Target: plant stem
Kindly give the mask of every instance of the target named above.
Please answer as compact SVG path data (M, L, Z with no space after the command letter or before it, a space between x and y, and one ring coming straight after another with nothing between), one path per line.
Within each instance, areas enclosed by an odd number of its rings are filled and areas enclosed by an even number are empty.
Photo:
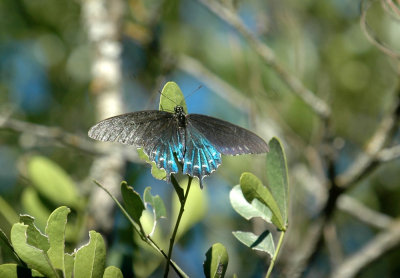
M284 234L285 236L285 231L282 231L280 235L280 236L277 247L273 256L270 263L267 273L265 277L268 278L269 278L273 268L278 255L280 249L283 242Z
M169 263L167 263L171 260L172 252L176 236L178 229L184 210L185 205L189 192L191 184L193 177L189 176L188 183L185 194L183 200L181 200L180 208L177 219L175 225L172 235L170 239L169 251L168 252L167 262L164 274L164 277L166 278L168 277L169 267Z
M141 224L137 225L127 212L122 205L105 187L95 180L92 181L107 193L114 201L120 209L122 212L131 223L135 231L138 233L142 240L158 251L160 254L164 256L180 278L187 278L188 276L179 267L175 262L168 258L164 251L157 245L149 235L145 236L145 233Z

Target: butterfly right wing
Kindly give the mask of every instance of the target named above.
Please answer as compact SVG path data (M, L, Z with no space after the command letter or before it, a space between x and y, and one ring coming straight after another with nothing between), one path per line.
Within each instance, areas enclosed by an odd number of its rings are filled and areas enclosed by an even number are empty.
M183 147L181 135L179 133L176 121L171 113L163 111L153 110L148 110L124 114L106 119L98 123L91 128L88 133L90 138L102 141L112 141L141 147L148 156L150 160L155 162L159 168L165 169L168 177L172 173L178 172L178 167L175 161L173 153L175 152L179 160L183 161Z

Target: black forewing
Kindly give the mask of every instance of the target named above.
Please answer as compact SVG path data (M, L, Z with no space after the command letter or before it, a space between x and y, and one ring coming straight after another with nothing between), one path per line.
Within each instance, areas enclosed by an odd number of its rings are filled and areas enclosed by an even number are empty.
M187 117L188 124L190 123L194 127L211 143L212 143L219 152L225 155L252 154L256 154L268 152L269 149L267 143L261 138L252 132L243 128L223 120L199 114L189 114Z
M149 156L150 160L155 162L159 168L164 168L168 175L173 172L177 172L178 168L174 158L173 153L175 152L180 160L182 160L183 153L181 141L178 131L177 123L172 113L155 110L149 110L130 113L125 114L106 119L93 126L88 133L91 138L102 141L113 141L136 146L143 148L144 152Z

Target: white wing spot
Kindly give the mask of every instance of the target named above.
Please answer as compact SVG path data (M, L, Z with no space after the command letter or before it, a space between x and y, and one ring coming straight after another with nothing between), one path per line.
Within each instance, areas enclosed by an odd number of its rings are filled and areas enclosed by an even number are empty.
M158 151L153 151L152 153L156 155L158 154Z
M213 163L213 160L210 160L207 162L212 163Z
M162 157L158 160L163 161L164 161L164 158Z
M203 163L202 167L204 168L208 168L208 165L204 165Z
M187 165L191 165L193 163L189 161L186 162Z
M173 163L172 159L171 161L170 159L168 162L169 165L172 165Z
M199 169L200 168L197 164L196 166L195 164L194 169Z

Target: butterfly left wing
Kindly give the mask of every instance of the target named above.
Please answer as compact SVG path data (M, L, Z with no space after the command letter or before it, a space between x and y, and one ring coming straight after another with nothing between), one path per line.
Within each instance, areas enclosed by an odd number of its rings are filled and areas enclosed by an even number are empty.
M184 146L181 134L179 133L177 125L172 113L155 110L150 110L124 114L103 120L95 125L89 130L88 134L91 138L102 141L114 141L126 144L134 145L142 148L148 156L150 160L155 162L159 168L165 169L167 173L167 178L169 178L170 174L178 172L178 167L175 161L173 153L176 153L178 160L183 161L183 152Z
M189 114L187 117L188 126L190 125L200 132L202 136L208 140L215 148L219 152L225 155L254 154L267 153L269 150L267 143L261 138L252 132L248 130L223 120L204 115L196 114Z

